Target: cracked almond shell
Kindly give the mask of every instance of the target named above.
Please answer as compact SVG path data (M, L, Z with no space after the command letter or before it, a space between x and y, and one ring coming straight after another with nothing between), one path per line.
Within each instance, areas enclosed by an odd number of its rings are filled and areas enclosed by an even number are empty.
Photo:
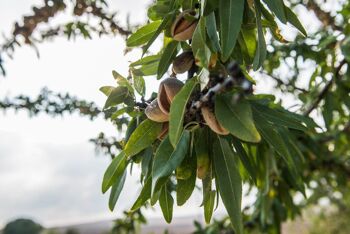
M182 82L175 78L168 78L161 82L161 83L159 87L158 95L157 99L159 107L163 113L168 114L169 114L170 110L170 106L175 96L180 90L183 86L184 85Z
M213 112L207 107L202 107L201 109L202 115L204 119L206 124L208 125L211 130L218 134L223 135L228 135L229 133L229 131L222 126L217 120Z
M165 122L169 121L169 115L165 113L159 108L158 101L155 99L149 104L145 110L145 113L147 117L151 120L155 121L156 122Z

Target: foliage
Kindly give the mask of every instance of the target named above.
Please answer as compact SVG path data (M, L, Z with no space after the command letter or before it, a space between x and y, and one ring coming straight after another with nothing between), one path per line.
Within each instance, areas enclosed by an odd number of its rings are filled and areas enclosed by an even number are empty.
M215 193L219 194L228 212L231 222L236 233L243 233L243 227L241 211L242 181L258 187L259 192L252 217L260 228L266 231L270 229L279 232L281 222L287 218L287 211L292 218L298 213L297 207L291 202L293 194L297 191L305 195L305 185L302 179L304 166L306 143L312 139L311 135L316 134L316 124L308 117L289 112L275 103L272 97L252 94L252 78L246 79L251 64L256 71L265 62L266 46L262 21L274 26L276 40L281 41L281 34L276 35L277 26L273 12L282 23L288 22L296 27L305 35L305 30L292 11L282 3L276 4L272 1L266 1L267 8L259 1L250 2L238 1L221 1L218 5L213 1L204 1L187 3L178 1L166 1L170 7L162 11L155 8L165 3L159 0L148 11L151 23L137 30L128 40L128 46L143 46L143 54L158 36L164 32L164 46L159 53L145 57L135 63L141 66L149 66L149 61L155 57L160 56L159 62L151 64L157 68L153 73L142 76L155 75L161 79L173 62L173 75L161 83L157 99L160 110L165 114L169 114L169 125L163 124L169 136L160 137L159 124L150 125L150 120L159 121L152 115L152 111L159 111L157 106L149 106L145 109L137 105L133 89L137 89L135 78L140 79L131 64L129 78L113 72L119 86L105 93L108 97L105 107L109 107L109 100L118 100L115 104L140 123L137 127L131 125L127 132L132 132L118 158L126 158L128 164L138 163L146 158L143 151L150 147L151 163L147 159L147 173L142 173L143 189L136 203L141 200L143 205L149 198L152 206L159 200L166 221L171 222L173 202L172 193L168 183L181 187L181 182L195 174L203 181L203 202L206 219L209 223L214 207ZM176 79L174 66L179 51L192 51L195 63L196 71L190 74L182 89L176 94L171 93L170 79ZM198 152L208 155L204 165L197 164L197 168L188 168L185 174L181 168L182 160L199 159ZM116 181L123 175L122 171L115 174L107 175L114 169L120 170L112 163L107 170L104 179L103 193L112 185L111 179ZM194 189L190 186L184 189L176 190L178 198ZM193 144L201 138L207 138L211 145ZM118 96L125 94L124 89L129 90L132 101ZM176 181L171 179L176 170ZM197 173L206 167L206 172ZM144 101L143 93L138 92ZM251 37L245 38L245 33ZM303 137L303 141L297 140Z
M125 212L123 218L120 218L114 221L114 225L111 230L109 234L134 234L139 233L140 227L142 225L147 223L146 219L143 215L139 209L137 212L132 212L134 213L129 214Z
M7 224L6 225L2 233L5 234L38 234L42 231L43 227L39 224L29 219L18 219L13 221L12 221Z
M302 209L326 197L336 206L344 208L339 201L346 197L350 175L350 122L349 118L350 108L350 65L350 32L349 19L350 3L346 1L337 1L337 10L329 11L313 0L247 0L201 0L156 0L148 9L149 22L135 31L126 39L127 51L137 47L142 49L143 55L139 60L131 63L128 76L113 72L118 87L102 87L101 91L108 96L104 111L113 122L128 125L124 139L106 139L103 134L93 141L109 154L125 156L126 166L115 168L117 156L107 170L104 191L111 187L110 207L114 209L126 169L140 163L142 190L130 212L134 212L149 202L153 205L159 201L166 220L171 222L173 202L183 205L191 194L197 180L202 182L204 215L209 222L220 196L231 218L223 225L215 223L203 231L217 230L232 232L227 224L232 224L235 233L248 232L253 229L260 233L280 233L282 223L299 215ZM313 12L318 21L311 30L305 30L294 13L296 8ZM242 183L249 185L248 194L257 187L256 201L240 213ZM165 117L170 121L162 123L153 123L146 111L155 99ZM162 80L160 92L145 98L148 75ZM288 23L300 31L292 41L286 41L278 26ZM266 81L274 81L274 92L266 95L258 94L254 91L254 83L272 83ZM173 86L167 86L166 82L177 77L183 79L185 84L178 93L171 92ZM148 50L155 40L163 39L163 45L158 53L151 54ZM287 110L282 107L290 103L276 99L289 97L295 105ZM100 4L103 10L103 1L84 1L84 4ZM187 79L177 73L187 70ZM193 56L181 56L184 52ZM302 198L297 203L295 197ZM87 26L87 32L93 29Z

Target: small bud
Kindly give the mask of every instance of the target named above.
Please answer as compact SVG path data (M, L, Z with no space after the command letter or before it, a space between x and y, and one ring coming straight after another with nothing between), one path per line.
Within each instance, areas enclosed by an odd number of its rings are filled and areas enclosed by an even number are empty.
M213 112L207 107L202 107L201 111L203 116L203 118L210 129L216 133L221 135L225 135L229 134L229 131L224 128L217 120Z
M194 62L194 58L192 53L191 51L187 51L182 53L174 59L173 64L173 69L172 67L173 72L177 74L181 74L187 72L192 66Z
M171 33L174 40L181 41L185 41L191 39L197 25L198 21L199 20L190 20L186 19L186 15L193 17L195 16L196 12L192 10L187 10L180 13L177 17L174 22L171 29Z
M159 107L157 100L155 99L149 104L145 110L145 113L147 117L151 120L155 121L156 122L165 122L169 121L169 115L161 111L161 110Z
M157 99L159 107L163 113L168 114L169 114L171 102L172 102L175 96L180 90L183 86L184 85L182 82L175 78L167 78L161 82L160 87L159 85L158 97Z

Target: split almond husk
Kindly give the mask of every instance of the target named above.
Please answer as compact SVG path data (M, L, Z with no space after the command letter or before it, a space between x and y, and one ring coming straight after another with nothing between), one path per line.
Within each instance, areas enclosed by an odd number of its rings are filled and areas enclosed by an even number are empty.
M175 96L180 90L183 86L184 85L182 82L175 78L168 78L161 82L161 83L159 87L158 96L157 100L158 102L159 107L163 113L168 114L169 114L170 110L170 106Z
M155 99L149 104L145 110L145 113L147 117L151 120L155 121L156 122L165 122L169 121L169 115L163 112L159 107L157 99Z
M186 19L186 14L190 17L194 17L196 14L196 12L192 10L185 10L187 11L183 11L180 15L178 15L173 24L171 29L171 33L174 40L181 41L185 41L191 39L197 25L198 21L197 19L193 20Z
M202 107L201 110L202 114L206 124L208 125L211 130L218 134L223 135L228 135L229 133L229 131L222 126L217 120L214 114L210 109L209 107Z

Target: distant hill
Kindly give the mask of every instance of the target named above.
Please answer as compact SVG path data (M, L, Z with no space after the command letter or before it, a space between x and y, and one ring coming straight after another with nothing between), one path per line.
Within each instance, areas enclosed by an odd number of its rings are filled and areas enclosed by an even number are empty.
M141 234L163 234L166 229L169 231L169 234L191 234L194 230L194 226L193 222L196 220L202 223L202 217L197 217L190 216L186 217L182 217L174 218L171 224L167 224L162 218L157 218L149 219L147 224L141 227ZM55 227L48 230L54 230L58 234L64 234L67 230L72 229L76 230L81 234L106 234L112 228L113 224L113 220L108 220L104 221L101 221L67 226Z

